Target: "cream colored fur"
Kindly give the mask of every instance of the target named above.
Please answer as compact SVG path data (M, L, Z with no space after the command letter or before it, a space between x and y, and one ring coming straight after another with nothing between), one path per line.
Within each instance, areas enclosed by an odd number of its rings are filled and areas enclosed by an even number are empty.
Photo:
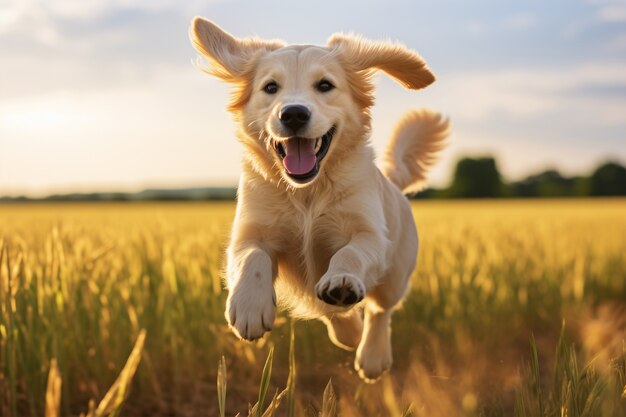
M326 47L297 45L285 46L282 42L235 38L208 20L195 18L190 33L193 44L209 61L208 72L234 85L233 99L229 107L238 122L238 136L245 149L238 192L238 204L227 256L226 282L229 292L225 316L235 334L246 340L256 340L272 329L277 303L297 318L318 318L327 324L331 340L340 347L356 350L355 367L364 380L373 381L391 366L390 324L392 311L400 304L409 287L410 277L416 262L418 239L410 205L401 191L421 188L448 132L448 123L437 114L424 110L411 112L402 120L385 155L383 173L375 166L373 150L369 144L370 108L373 103L371 76L375 70L382 70L408 88L423 88L435 80L421 56L401 45L382 42L371 42L355 36L334 35ZM319 174L303 185L287 175L275 146L288 140L289 134L279 120L280 109L293 104L303 105L311 111L311 118L298 136L319 139L335 125L336 129L326 155L319 165ZM316 87L321 80L328 80L335 88L324 93ZM263 90L270 81L279 85L276 93L269 94Z

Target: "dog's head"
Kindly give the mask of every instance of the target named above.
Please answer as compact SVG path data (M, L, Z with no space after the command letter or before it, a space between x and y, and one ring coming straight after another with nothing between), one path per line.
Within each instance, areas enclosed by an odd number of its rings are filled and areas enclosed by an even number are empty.
M350 163L350 155L365 144L365 137L370 125L369 109L373 103L371 76L375 70L382 70L407 88L418 89L425 87L434 81L434 77L420 56L401 45L384 42L371 42L358 37L338 34L330 38L326 47L296 45L288 46L279 41L236 38L206 19L197 17L193 20L190 35L195 48L209 60L208 72L236 86L229 109L240 123L240 137L247 147L246 156L256 170L268 179L284 180L293 187L301 188L313 183L323 171L337 164Z

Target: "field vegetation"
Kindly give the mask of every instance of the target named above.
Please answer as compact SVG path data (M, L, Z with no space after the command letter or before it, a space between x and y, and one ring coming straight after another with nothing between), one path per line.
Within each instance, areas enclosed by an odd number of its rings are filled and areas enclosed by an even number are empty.
M221 280L222 257L234 211L234 203L129 203L7 204L0 207L0 416L71 416L76 415L179 416L336 416L561 416L618 417L626 414L626 199L580 200L418 201L413 205L422 243L411 294L393 319L394 367L376 385L363 384L353 370L353 355L331 345L320 322L295 322L280 314L272 333L256 343L239 342L228 330L223 314L225 298Z

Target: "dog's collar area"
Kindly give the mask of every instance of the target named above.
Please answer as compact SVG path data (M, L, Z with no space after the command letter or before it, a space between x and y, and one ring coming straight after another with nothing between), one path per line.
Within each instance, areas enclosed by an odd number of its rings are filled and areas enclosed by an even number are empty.
M314 139L295 137L287 139L287 141L300 141L304 140L309 141L315 141L314 147L315 153L315 161L312 168L308 171L304 173L298 173L290 172L285 163L288 152L285 148L284 141L280 141L272 140L274 149L285 166L285 172L291 179L298 183L304 184L316 177L319 172L320 163L327 153L334 134L336 130L336 126L332 126L321 138Z

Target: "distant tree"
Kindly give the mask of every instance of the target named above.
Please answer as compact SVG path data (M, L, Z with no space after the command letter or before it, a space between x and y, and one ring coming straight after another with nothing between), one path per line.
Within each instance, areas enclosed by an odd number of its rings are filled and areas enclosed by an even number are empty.
M503 195L504 188L500 174L497 168L495 159L491 157L483 158L463 158L457 163L452 184L447 192L448 196L455 198L480 198L499 197Z
M112 193L108 194L104 197L99 199L107 201L109 200L112 201L129 201L129 198L127 193L117 192Z
M560 197L577 195L579 186L577 178L569 178L563 177L557 170L549 170L528 177L523 180L511 184L512 194L518 197Z
M443 189L433 188L430 187L418 192L407 196L411 199L421 200L428 199L439 199L447 197L447 190Z
M584 197L589 196L589 177L583 176L578 176L571 178L573 184L572 195L578 197Z
M591 196L622 196L626 195L626 168L618 163L609 162L600 166L594 171L589 180L589 191Z

